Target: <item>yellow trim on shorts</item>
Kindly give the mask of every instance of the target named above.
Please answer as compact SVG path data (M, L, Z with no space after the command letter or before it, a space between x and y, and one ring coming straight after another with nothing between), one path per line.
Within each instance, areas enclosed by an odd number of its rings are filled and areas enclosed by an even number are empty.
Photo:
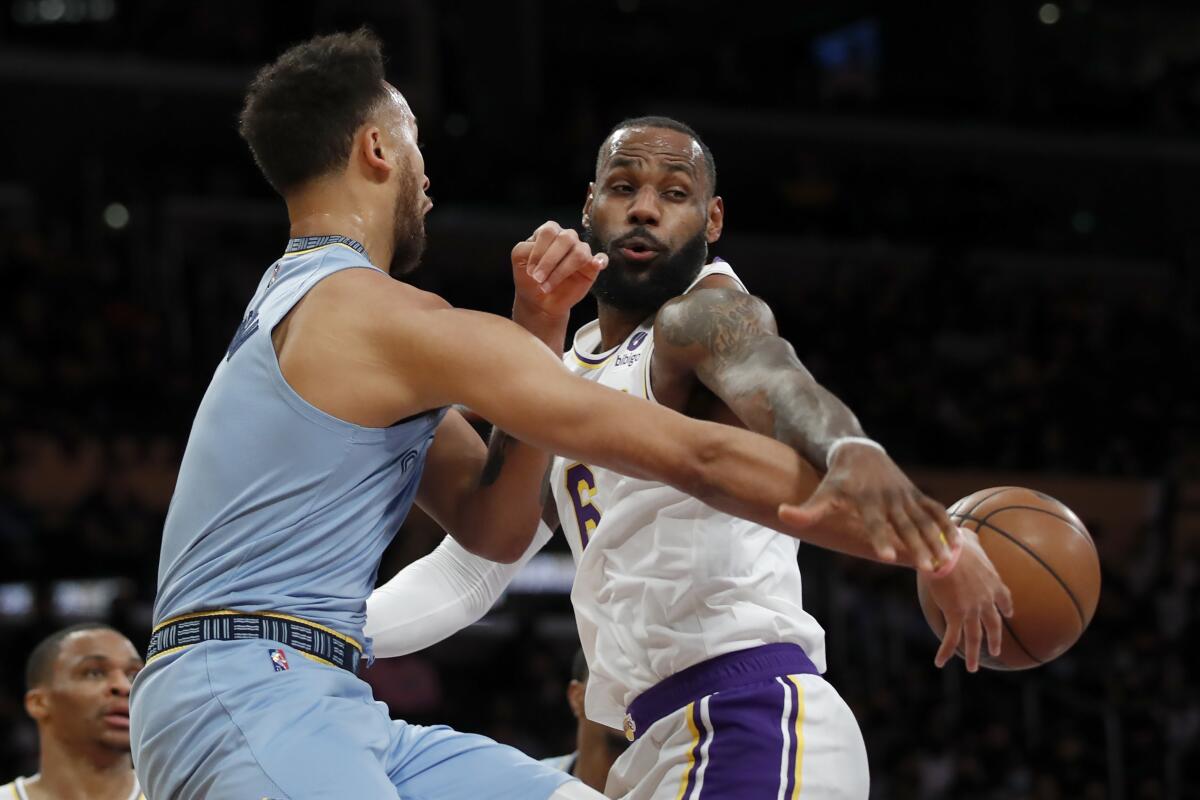
M153 628L152 635L164 627L171 624L192 619L216 616L231 616L235 615L273 618L303 624L326 633L352 646L362 654L364 648L356 641L326 626L298 617L275 612L253 612L222 609L218 610L190 613L168 619Z
M800 797L802 776L802 769L804 746L803 725L805 713L804 692L797 675L789 675L788 679L797 688L797 717L795 725L795 733L797 746L794 772L795 776L794 789L790 800L796 800Z
M676 800L682 800L687 789L690 775L695 768L695 753L700 741L700 734L694 718L695 708L695 701L686 706L686 721L692 736L692 741L688 749L688 765L683 773L679 790Z
M172 647L166 650L160 651L156 653L145 661L146 665L152 663L159 658L171 653L185 649L193 645L189 644L185 644Z
M343 242L332 242L320 246L303 250L284 253L280 258L284 258L312 253L318 250L333 246L341 246L351 250L356 253L363 255L359 251Z
M303 656L315 662L336 667L337 665L330 661L319 656L305 652L296 648L293 648Z

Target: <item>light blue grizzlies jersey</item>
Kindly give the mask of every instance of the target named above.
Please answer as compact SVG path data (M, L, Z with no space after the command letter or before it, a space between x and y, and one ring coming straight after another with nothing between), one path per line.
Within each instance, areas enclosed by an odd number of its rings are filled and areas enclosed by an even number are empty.
M380 558L410 509L422 472L425 455L445 409L428 412L384 429L365 428L334 418L306 402L287 384L281 372L271 338L271 331L315 284L338 270L372 268L359 243L337 235L290 240L285 255L267 270L198 409L183 458L163 534L154 617L155 625L182 614L205 610L268 611L293 615L328 627L362 642L366 599L374 587Z

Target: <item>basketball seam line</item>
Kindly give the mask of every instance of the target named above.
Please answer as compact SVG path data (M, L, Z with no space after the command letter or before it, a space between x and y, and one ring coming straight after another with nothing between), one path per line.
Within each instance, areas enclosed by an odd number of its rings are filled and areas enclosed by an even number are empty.
M1059 583L1076 609L1082 626L1086 628L1086 619L1081 605L1068 585L1048 563L1044 560L1032 549L1005 531L987 521L987 517L981 519L973 517L965 516L963 518L978 522L981 527L985 526L994 531L1026 552L1045 568L1048 573ZM1005 509L999 509L988 516L999 512Z
M1068 518L1054 512L1037 506L1021 505L1009 505L991 512L983 519L987 519L994 514L1004 510L1013 509L1031 510L1046 514L1062 521L1083 537L1089 544L1094 551L1096 551L1096 546L1089 533L1085 529Z
M973 513L978 507L988 500L1014 487L1000 487L990 494L987 495L975 503L970 509L960 512L952 512L954 513L958 513L965 517L967 517Z
M1025 646L1018 636L1008 620L1001 615L1001 620L1002 624L1012 639L1022 650L1026 655L1038 665L1044 665L1046 662L1033 655L1029 649Z
M1030 548L989 522L990 518L1001 511L1011 508L1031 510L1042 513L1065 522L1075 531L1080 532L1071 521L1051 511L1038 507L1017 505L1003 507L989 512L981 521L980 525L985 525L1005 535L1005 537L1019 544L1038 560L1061 584L1075 606L1079 614L1082 628L1081 634L1088 624L1080 603L1073 591L1059 575ZM1095 545L1088 534L1082 533L1083 538L1091 545L1091 549L1098 555Z

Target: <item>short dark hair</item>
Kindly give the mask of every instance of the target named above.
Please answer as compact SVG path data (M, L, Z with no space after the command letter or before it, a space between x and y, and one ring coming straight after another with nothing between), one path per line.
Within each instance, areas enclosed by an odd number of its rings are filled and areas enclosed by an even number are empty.
M704 158L710 193L715 194L717 177L715 161L710 149L695 130L683 122L664 116L643 116L626 119L614 126L605 138L598 151L595 171L599 175L603 162L607 144L618 131L629 128L658 128L672 130L688 135L700 148Z
M571 675L572 679L581 682L587 682L589 675L589 670L585 655L582 649L578 649L572 661Z
M117 632L112 626L101 622L82 622L52 633L36 645L26 661L25 678L27 690L40 686L47 682L51 675L54 663L59 655L62 643L68 636L78 632L94 630L109 630Z
M387 96L381 41L365 26L351 33L338 33L317 37L290 48L275 61L259 70L248 89L239 119L239 133L247 143L266 180L281 194L347 163L353 135Z

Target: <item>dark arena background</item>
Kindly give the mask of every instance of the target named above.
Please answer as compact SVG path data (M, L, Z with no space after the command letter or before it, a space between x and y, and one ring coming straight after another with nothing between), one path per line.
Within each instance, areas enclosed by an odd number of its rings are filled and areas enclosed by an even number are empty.
M727 232L714 249L770 304L807 367L845 401L925 491L947 504L979 487L1031 486L1065 501L1087 522L1102 555L1103 589L1095 621L1074 649L1050 665L1018 673L934 669L935 640L919 613L912 574L801 548L806 600L828 632L829 676L857 713L872 762L872 798L1159 800L1200 797L1200 682L1195 669L1200 531L1200 440L1196 437L1200 278L1200 7L1190 0L718 3L653 0L479 2L419 0L170 3L121 0L5 0L0 18L0 275L0 781L36 771L36 733L22 706L22 664L34 641L77 619L108 619L142 648L147 641L161 528L194 410L259 278L287 241L287 218L235 131L243 90L257 67L309 35L370 25L386 42L389 76L416 110L434 199L424 266L411 280L460 306L508 314L513 296L508 251L547 218L577 226L597 147L611 126L628 115L669 114L694 126L715 152ZM539 757L569 752L575 726L563 695L577 641L569 600L571 558L560 540L531 564L484 621L419 655L378 662L366 675L394 716L484 733ZM382 578L433 548L442 533L415 511L384 558Z

